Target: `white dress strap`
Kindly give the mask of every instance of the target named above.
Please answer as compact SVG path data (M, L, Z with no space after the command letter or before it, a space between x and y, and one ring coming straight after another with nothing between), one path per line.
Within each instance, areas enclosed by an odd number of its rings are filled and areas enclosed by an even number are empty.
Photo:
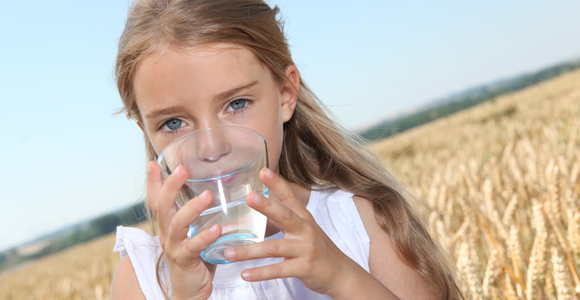
M341 251L353 260L369 273L370 271L369 264L370 240L353 199L353 194L342 190L317 191L313 190L312 195L308 204L308 209L313 215L318 224Z
M120 253L121 259L128 255L131 261L141 289L147 299L165 299L157 281L156 271L157 263L159 258L162 253L162 249L160 246L158 237L152 237L144 231L136 228L118 226L116 243L112 251ZM163 259L160 268L161 278L166 290L170 293L168 281L169 276L167 268L164 267Z
M345 244L351 254L350 257L368 272L370 273L369 263L370 243L370 239L353 199L353 194L338 190L334 194L328 201L330 216L338 234L340 235L341 239Z

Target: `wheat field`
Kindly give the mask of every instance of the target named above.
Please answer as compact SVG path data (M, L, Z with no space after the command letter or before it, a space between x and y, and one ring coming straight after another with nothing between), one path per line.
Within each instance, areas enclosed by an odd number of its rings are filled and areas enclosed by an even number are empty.
M372 149L418 200L418 207L423 212L432 232L436 235L455 261L464 279L464 287L469 299L577 299L580 294L580 183L578 179L580 170L580 71L576 71L471 109L372 145Z
M580 293L580 74L579 70L431 123L370 145L371 149L391 172L400 179L417 200L416 206L424 214L426 222L456 263L461 276L466 296L471 299L579 299ZM111 253L115 236L110 235L27 264L8 273L0 274L0 299L108 299L113 272L119 260L118 253Z
M26 264L9 273L0 275L0 299L4 300L31 299L57 300L66 299L109 299L112 275L120 259L117 253L111 253L116 238L112 235L108 235L83 244Z

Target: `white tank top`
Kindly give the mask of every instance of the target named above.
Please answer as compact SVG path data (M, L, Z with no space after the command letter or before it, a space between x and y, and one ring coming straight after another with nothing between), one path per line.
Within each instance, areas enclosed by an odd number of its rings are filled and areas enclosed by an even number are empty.
M317 223L339 249L363 268L369 273L369 251L370 241L352 197L354 195L341 190L320 191L312 190L307 208ZM282 262L284 258L267 258L255 260L222 265L218 265L213 282L213 292L209 299L216 300L251 299L302 299L306 300L323 299L330 299L330 297L316 293L308 289L297 278L289 278L277 279L259 282L247 282L241 279L240 273L246 269ZM147 233L139 229L119 226L117 230L116 243L114 247L114 252L119 252L122 258L128 254L134 268L141 289L147 299L165 299L156 278L156 265L162 250L159 243L158 237L152 237ZM160 276L162 280L162 285L170 292L168 268L162 263L160 267ZM282 238L284 233L280 232L265 239L269 240Z

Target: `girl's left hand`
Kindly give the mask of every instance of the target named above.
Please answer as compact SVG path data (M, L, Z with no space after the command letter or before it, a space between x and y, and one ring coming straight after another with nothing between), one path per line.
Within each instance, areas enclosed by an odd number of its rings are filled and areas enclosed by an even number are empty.
M240 261L270 257L283 257L285 261L275 264L242 271L242 278L247 281L260 281L278 278L294 277L300 279L306 287L318 293L326 294L332 297L336 295L344 295L349 288L352 276L361 274L360 270L372 277L355 262L345 255L330 239L317 224L311 214L295 196L290 187L284 180L268 169L263 169L260 173L261 180L279 200L267 198L254 191L247 196L247 204L251 207L268 217L270 221L283 231L284 239L270 240L259 243L229 248L225 252L226 259L230 261Z

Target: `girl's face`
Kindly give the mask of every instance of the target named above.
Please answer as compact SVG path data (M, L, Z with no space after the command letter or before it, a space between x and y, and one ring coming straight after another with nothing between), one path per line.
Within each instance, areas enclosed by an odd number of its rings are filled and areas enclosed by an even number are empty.
M249 128L261 134L267 141L270 169L277 170L282 145L283 123L291 119L297 100L297 93L288 81L278 85L269 71L255 57L251 51L239 45L221 43L191 50L175 51L168 48L153 54L143 60L135 75L134 83L136 99L142 120L139 125L146 134L158 154L172 141L185 134L202 129L219 126L239 126ZM292 65L286 69L286 75L295 87L299 87L299 77L297 69Z

